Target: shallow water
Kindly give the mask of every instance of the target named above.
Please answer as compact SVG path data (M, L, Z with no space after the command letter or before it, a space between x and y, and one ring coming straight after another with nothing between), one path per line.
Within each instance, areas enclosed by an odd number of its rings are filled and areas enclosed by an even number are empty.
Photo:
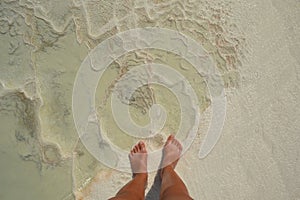
M128 77L124 76L137 65L148 64L149 76L154 78L151 63L166 64L176 70L188 81L197 98L196 102L181 104L189 109L192 103L196 104L201 120L194 137L178 165L177 169L194 199L300 199L299 157L300 153L299 121L300 111L298 107L300 96L300 65L299 54L300 4L297 0L283 1L206 1L202 0L188 1L157 1L61 0L42 1L30 0L2 0L0 4L0 43L1 47L0 62L0 199L106 199L114 195L131 177L130 173L123 172L128 164L127 156L123 161L110 151L113 145L125 153L141 138L132 136L118 126L112 111L112 94L128 89L127 83L139 83L138 76ZM220 91L209 91L207 76L198 73L196 68L183 57L192 55L188 45L183 55L158 49L149 48L129 52L115 59L104 72L96 88L94 114L97 118L101 131L100 146L87 147L78 134L82 130L75 126L73 99L76 77L83 62L97 45L120 32L143 27L158 27L177 31L191 38L204 49L202 68L209 66L206 62L210 58L215 68L212 73L219 72L227 98L225 122L219 141L204 159L199 159L199 148L205 141L213 115L213 96ZM137 89L129 100L122 103L127 106L132 120L139 126L145 126L151 121L149 114L153 105L160 104L165 110L167 118L163 128L153 136L144 138L150 152L160 151L168 134L177 132L182 120L180 102L170 88L155 83L149 83ZM97 160L91 150L101 148L114 169ZM159 192L157 187L150 191L156 172L152 172L149 179L147 199L155 199ZM187 86L178 81L181 95L189 97ZM194 119L191 108L191 118L182 126L189 131ZM178 138L183 141L190 137L187 130L177 134ZM218 88L218 79L212 79L212 83ZM108 55L112 56L113 49L107 49ZM113 90L120 81L122 87ZM160 74L166 78L172 73ZM174 42L185 43L174 38ZM161 112L156 112L157 116L161 118ZM86 111L80 107L74 109ZM89 94L81 94L83 98Z

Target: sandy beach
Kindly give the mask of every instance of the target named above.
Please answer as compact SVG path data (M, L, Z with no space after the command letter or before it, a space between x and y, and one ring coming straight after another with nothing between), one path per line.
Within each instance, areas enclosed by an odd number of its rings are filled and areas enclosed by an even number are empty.
M182 108L178 99L171 89L158 84L149 83L138 88L129 99L122 101L122 90L129 89L127 83L138 84L140 75L125 77L137 65L148 64L150 73L155 63L169 66L183 76L189 83L197 99L195 103L201 119L195 134L175 169L186 184L191 195L195 200L206 199L254 199L295 200L300 198L300 85L300 2L296 0L239 1L227 0L207 1L203 0L185 1L169 1L161 0L145 1L73 0L59 1L11 0L0 2L0 42L1 46L0 63L0 181L0 198L4 200L17 199L57 199L66 200L77 199L91 200L112 198L118 190L131 179L127 157L119 158L117 154L109 153L112 147L125 154L138 140L144 140L150 153L160 152L168 134L177 132L182 122ZM210 91L205 75L198 73L194 65L185 59L193 49L186 45L185 55L153 48L131 51L117 58L106 68L95 90L94 98L85 100L95 107L89 119L91 123L97 122L101 138L90 146L86 141L95 139L82 134L76 113L84 115L85 106L74 107L74 92L84 62L99 44L124 31L147 27L164 28L181 33L192 39L203 49L202 68L209 66L205 61L211 60L214 71L218 71L226 100L226 113L220 137L210 142L211 148L203 158L199 155L200 147L206 142L213 117L213 100L215 91ZM120 127L112 111L112 101L115 90L121 102L127 106L132 120L141 127L149 124L151 115L153 105L161 105L166 113L166 121L162 129L153 136L145 138L133 136ZM155 179L156 173L153 169L149 174L146 200L159 199L159 184ZM190 136L184 130L176 135L182 142ZM188 91L183 84L179 93L188 96ZM193 126L191 118L182 127ZM84 99L91 94L87 92L78 95ZM91 82L97 78L81 75ZM87 125L83 130L88 133L92 128ZM97 60L96 67L105 63ZM107 163L98 160L102 155ZM112 57L112 48L106 53ZM125 40L120 40L121 45L126 45ZM187 102L184 107L191 106Z

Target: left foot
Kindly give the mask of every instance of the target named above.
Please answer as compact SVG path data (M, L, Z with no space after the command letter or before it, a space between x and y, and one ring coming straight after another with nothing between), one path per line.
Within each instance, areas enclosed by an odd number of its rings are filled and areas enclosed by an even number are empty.
M139 143L134 146L130 152L129 157L132 171L134 176L141 173L142 174L147 174L147 152L144 141L143 143L141 140Z
M182 150L182 146L180 142L177 139L176 140L174 135L170 135L167 140L164 146L163 151L163 156L161 165L162 169L160 170L160 174L161 178L163 177L162 175L164 170L169 167L170 169L170 167L174 170L180 157Z

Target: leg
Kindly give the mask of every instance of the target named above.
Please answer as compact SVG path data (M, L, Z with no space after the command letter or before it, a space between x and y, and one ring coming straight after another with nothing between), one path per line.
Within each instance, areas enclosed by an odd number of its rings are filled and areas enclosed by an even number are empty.
M168 166L164 168L162 174L162 183L160 197L161 200L192 200L192 199L189 195L188 191L185 185L181 179L174 170L171 166Z
M145 196L145 190L147 183L147 153L144 142L139 142L138 144L134 146L129 155L129 157L133 174L133 179L122 188L120 190L116 195L115 197L110 199L111 200L143 200Z
M118 192L115 197L114 197L109 200L144 200L146 183L147 181L147 175L143 174L137 174L137 175Z
M163 154L162 166L163 168L161 172L162 183L161 187L160 198L162 200L192 200L185 185L174 169L175 168L182 151L182 147L178 140L176 140L172 134L168 138L166 143L164 147Z

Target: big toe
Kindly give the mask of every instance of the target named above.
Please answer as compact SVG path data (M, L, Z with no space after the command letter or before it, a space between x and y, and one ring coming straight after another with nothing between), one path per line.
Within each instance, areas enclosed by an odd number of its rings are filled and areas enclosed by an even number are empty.
M171 144L174 139L176 137L172 134L170 135L169 135L165 144L166 145L170 144L170 142Z

